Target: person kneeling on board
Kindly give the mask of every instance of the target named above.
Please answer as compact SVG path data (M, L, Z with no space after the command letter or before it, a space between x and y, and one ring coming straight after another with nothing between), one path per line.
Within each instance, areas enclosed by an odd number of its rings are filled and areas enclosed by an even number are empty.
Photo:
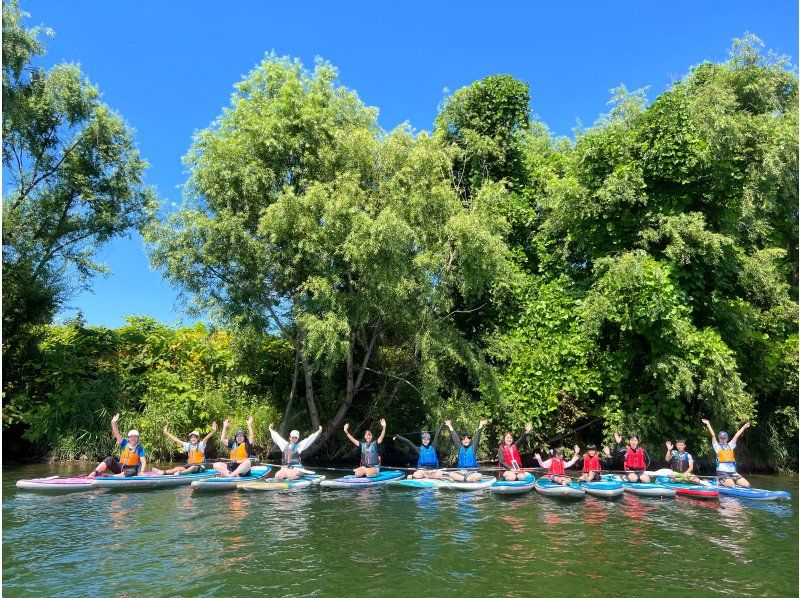
M571 484L572 480L565 473L565 469L570 467L576 463L579 459L580 447L575 444L574 449L575 454L571 460L566 463L563 459L563 450L559 448L554 451L552 457L543 462L539 453L535 453L535 458L541 467L548 469L546 477L555 483L567 486Z
M147 463L146 454L142 446L138 444L139 438L139 432L133 429L128 432L128 438L124 439L118 429L117 424L121 414L116 413L111 420L112 431L120 447L120 456L119 461L112 456L108 457L95 468L86 478L91 479L109 470L116 477L130 477L144 473Z
M322 431L322 426L319 426L318 430L301 441L299 440L300 434L298 430L292 430L289 435L289 442L281 437L279 433L275 431L272 423L270 423L269 430L273 441L281 451L282 455L282 466L278 472L274 476L275 480L295 480L303 475L301 457L302 452L314 442Z
M500 446L497 454L499 463L499 467L505 469L502 476L506 481L524 480L528 473L521 470L522 466L521 459L518 449L521 444L532 430L532 423L528 422L525 426L525 431L515 442L511 433L507 431L503 437L503 442Z
M454 430L451 420L445 420L445 425L449 428L454 445L458 448L458 461L457 463L458 471L449 472L448 477L455 482L479 482L482 478L481 473L477 471L477 448L479 444L481 431L484 426L488 423L488 420L484 419L479 421L479 425L473 438L468 433L462 437Z
M207 436L201 440L199 432L195 430L188 435L188 442L183 441L168 432L168 426L164 425L163 432L166 436L180 445L187 454L187 462L185 466L178 466L170 469L164 470L153 467L152 471L157 474L178 475L200 473L205 472L205 451L208 440L213 436L217 429L217 424L213 421L211 430Z
M728 441L728 434L722 430L716 437L708 419L701 420L706 426L711 434L712 444L717 460L717 466L716 471L718 484L728 487L749 487L750 485L746 479L737 473L734 454L734 450L739 436L750 426L749 422L745 422L730 441Z
M360 466L354 470L355 477L374 477L378 475L380 469L382 444L386 431L386 420L381 418L380 423L382 427L382 431L377 441L373 441L373 436L370 430L364 431L364 439L361 443L349 433L349 423L344 424L344 431L348 439L360 449Z
M438 444L439 437L444 424L442 424L436 432L432 441L431 434L425 430L421 434L421 445L418 447L408 439L401 435L394 435L393 440L402 442L411 449L412 452L418 456L417 470L406 477L409 479L442 479L444 473L439 469Z
M223 428L221 434L221 443L230 450L229 462L218 462L214 464L214 469L218 471L221 477L240 477L249 476L252 464L250 459L253 455L254 433L252 424L254 418L250 416L247 421L248 431L248 436L246 439L244 430L237 430L234 436L234 439L228 440L227 433L230 423L227 419L223 421Z

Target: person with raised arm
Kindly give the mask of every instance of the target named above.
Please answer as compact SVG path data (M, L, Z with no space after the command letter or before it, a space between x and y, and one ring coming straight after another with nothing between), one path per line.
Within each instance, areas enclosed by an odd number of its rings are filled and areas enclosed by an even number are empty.
M645 472L650 462L649 456L643 448L639 446L639 439L635 434L630 435L628 446L624 447L621 446L622 437L616 432L614 436L616 442L615 453L618 457L623 457L623 467L627 476L627 480L634 483L636 482L649 483L651 478Z
M440 433L444 426L444 422L438 428L432 441L430 432L424 431L421 434L421 445L418 447L408 439L401 435L394 435L393 440L402 442L418 457L417 466L417 470L406 477L409 479L442 479L445 473L438 469L439 465L438 444Z
M218 462L214 464L214 469L218 471L222 477L242 477L249 476L252 464L250 459L254 456L253 447L254 441L253 420L253 416L247 418L248 437L245 437L245 432L241 429L236 431L233 439L228 440L227 435L230 424L228 419L224 419L221 435L221 443L230 450L229 462Z
M586 453L583 458L582 473L578 481L592 482L593 481L599 481L603 478L601 472L603 468L611 459L610 451L608 447L604 446L602 450L604 457L600 457L597 453L597 447L593 443L586 446Z
M700 420L705 424L710 433L717 463L716 470L717 480L718 484L728 487L750 487L749 482L737 472L736 468L734 452L738 439L743 432L750 427L750 422L745 422L729 442L727 432L722 431L716 436L710 422L706 419Z
M555 483L565 485L570 485L572 481L570 477L565 474L565 469L571 467L579 460L580 446L574 445L574 457L566 463L563 459L563 450L559 448L553 452L553 456L545 461L542 461L540 454L537 451L534 456L536 460L542 468L547 468L547 473L546 477Z
M527 477L527 472L521 470L522 466L521 458L518 449L521 444L531 432L532 428L532 421L525 424L525 431L515 442L513 436L510 432L506 432L503 437L503 441L500 445L497 454L499 466L505 470L501 476L508 481L523 480Z
M480 420L479 425L473 437L468 434L461 436L454 430L451 420L445 420L445 425L449 428L452 440L458 451L458 471L449 472L449 478L456 482L462 482L466 481L472 483L480 481L483 477L477 469L478 465L477 460L477 449L479 444L481 431L489 421L485 419Z
M147 463L146 454L142 446L138 444L139 438L139 432L134 429L129 430L127 439L123 438L117 426L121 414L117 413L112 417L111 424L112 432L120 447L120 459L110 456L100 463L96 467L87 477L91 479L108 470L116 477L129 477L145 473Z
M360 466L354 470L355 477L376 477L379 473L381 460L382 444L386 431L386 420L382 418L380 422L382 429L381 433L377 440L373 442L373 437L372 433L369 429L364 432L364 437L363 441L359 441L349 433L349 423L344 424L344 431L348 439L355 445L360 448Z
M300 434L298 430L292 430L289 435L289 441L285 440L278 432L274 430L274 426L270 422L269 427L270 434L273 441L281 451L282 455L282 465L279 471L274 476L275 480L295 480L303 475L301 457L302 452L312 444L323 430L322 426L319 426L318 430L300 441Z
M665 459L674 473L673 480L677 482L700 484L701 482L700 478L693 474L694 462L693 457L686 450L686 443L684 439L676 439L674 445L670 440L665 443L667 450L665 455Z
M183 448L187 455L187 462L185 466L178 466L167 470L163 470L153 467L152 471L157 474L178 475L200 473L205 471L205 452L208 440L213 436L217 429L217 425L214 421L211 427L211 431L201 441L199 432L195 430L188 435L188 441L183 441L169 432L166 424L163 429L164 434Z

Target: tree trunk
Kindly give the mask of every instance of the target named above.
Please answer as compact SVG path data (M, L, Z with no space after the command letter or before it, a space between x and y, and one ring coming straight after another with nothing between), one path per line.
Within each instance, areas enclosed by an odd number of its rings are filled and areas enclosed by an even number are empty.
M299 374L300 361L299 354L296 347L294 359L294 368L290 392L285 411L281 429L281 435L285 438L289 431L291 410L296 391Z

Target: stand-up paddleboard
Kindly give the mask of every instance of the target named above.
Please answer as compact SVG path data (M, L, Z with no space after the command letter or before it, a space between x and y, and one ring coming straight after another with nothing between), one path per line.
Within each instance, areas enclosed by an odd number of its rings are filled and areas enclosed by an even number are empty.
M237 486L241 490L253 492L264 491L273 491L298 490L312 487L316 487L326 478L323 475L309 474L293 480L284 480L266 479L246 482Z
M191 487L193 491L220 491L233 490L243 484L252 482L265 477L272 469L270 466L253 466L250 471L250 475L242 477L211 477L206 479L191 481Z
M16 487L24 490L42 492L63 493L85 491L95 488L94 480L82 476L74 477L68 477L50 476L50 477L31 479L24 479L16 482Z
M420 479L408 479L404 478L402 479L391 480L386 484L387 488L412 490L431 489L439 489L451 483L449 479L428 479L424 478Z
M559 484L552 481L546 477L539 477L535 483L535 490L542 495L550 497L573 498L584 498L585 492L579 483L572 482L568 485Z
M718 484L716 479L709 482L718 489L720 495L752 500L765 501L787 500L791 499L791 493L784 491L773 491L749 487L729 487Z
M656 482L669 488L675 489L677 495L682 496L686 496L698 498L713 499L718 498L719 494L718 488L710 485L686 483L687 482L678 482L669 477L657 477Z
M523 480L519 480L509 481L501 479L491 485L490 491L495 494L507 494L511 495L528 493L534 490L535 476L529 472Z
M475 482L458 482L450 480L447 484L441 486L441 490L448 490L468 492L481 491L490 488L497 480L497 478L492 476L483 476L481 479Z
M215 470L212 469L199 473L179 475L163 474L157 474L150 471L140 475L127 477L105 476L98 476L94 478L95 486L99 488L105 488L116 490L146 489L185 486L200 480L212 479L219 474Z
M337 479L320 481L320 487L330 489L359 489L383 486L392 480L396 480L405 477L405 473L399 471L387 470L383 470L373 477L357 477L354 475L348 475Z
M630 482L622 478L618 475L610 476L613 480L621 483L625 492L640 496L644 496L670 498L676 496L676 490L657 483Z
M615 498L624 495L624 489L621 483L616 481L611 480L607 481L602 479L598 481L586 482L580 482L580 485L587 494L597 497L606 498Z

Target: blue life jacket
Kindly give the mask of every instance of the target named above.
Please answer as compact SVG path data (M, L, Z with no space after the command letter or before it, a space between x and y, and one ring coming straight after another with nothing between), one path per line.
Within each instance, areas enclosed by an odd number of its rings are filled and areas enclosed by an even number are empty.
M465 447L462 444L459 448L458 467L463 468L477 468L477 461L475 451L472 445Z
M425 446L421 444L419 451L419 457L417 466L421 468L437 468L439 464L437 454L436 456L436 451L432 445Z
M380 458L377 449L377 443L373 441L368 445L362 441L361 444L361 465L365 467L374 467L380 465Z

